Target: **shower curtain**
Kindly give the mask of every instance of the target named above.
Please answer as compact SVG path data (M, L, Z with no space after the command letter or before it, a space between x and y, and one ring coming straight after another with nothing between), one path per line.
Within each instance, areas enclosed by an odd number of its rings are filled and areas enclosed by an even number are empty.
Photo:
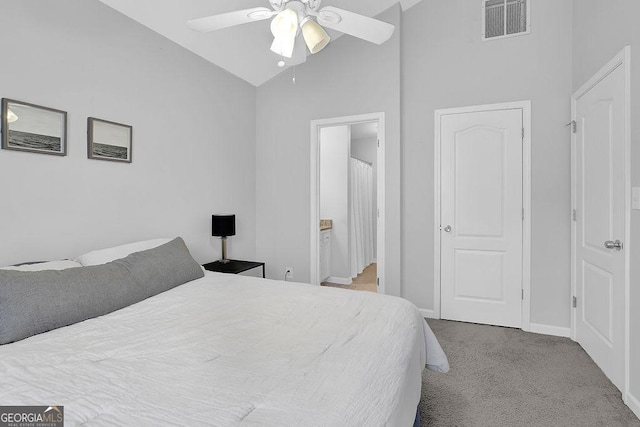
M373 183L373 171L372 166L355 158L351 158L350 162L351 208L351 229L350 233L351 247L351 276L354 278L373 262L374 254L373 232L374 228Z

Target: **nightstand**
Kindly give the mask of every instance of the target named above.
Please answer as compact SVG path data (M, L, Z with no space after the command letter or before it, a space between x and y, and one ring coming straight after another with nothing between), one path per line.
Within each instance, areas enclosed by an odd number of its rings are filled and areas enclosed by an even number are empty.
M208 263L203 265L203 269L204 268L209 271L233 274L238 274L250 270L254 268L262 267L263 278L265 278L265 263L263 262L246 261L238 260L229 260L226 264L219 261Z

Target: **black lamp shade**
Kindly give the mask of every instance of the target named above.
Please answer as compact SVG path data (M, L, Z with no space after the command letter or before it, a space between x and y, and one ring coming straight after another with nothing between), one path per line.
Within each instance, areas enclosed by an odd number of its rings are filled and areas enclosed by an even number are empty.
M235 215L212 215L212 236L222 237L231 236L235 236Z

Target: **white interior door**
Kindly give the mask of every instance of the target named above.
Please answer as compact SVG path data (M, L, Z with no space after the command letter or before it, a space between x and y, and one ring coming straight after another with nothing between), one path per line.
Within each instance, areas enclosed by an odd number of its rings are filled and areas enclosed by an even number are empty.
M441 179L441 317L447 319L521 328L522 323L523 171L523 109L499 110L443 115L440 123Z
M624 378L624 277L625 259L621 241L625 235L625 90L625 67L621 65L576 99L575 106L576 127L575 162L575 248L574 267L576 286L575 338L617 387L622 389Z

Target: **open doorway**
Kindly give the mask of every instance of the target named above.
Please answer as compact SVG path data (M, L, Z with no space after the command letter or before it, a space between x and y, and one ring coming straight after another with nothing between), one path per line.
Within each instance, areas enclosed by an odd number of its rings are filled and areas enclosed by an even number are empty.
M384 244L383 202L384 198L384 152L383 148L384 122L382 113L315 121L312 122L311 181L311 282L320 285L384 293Z

